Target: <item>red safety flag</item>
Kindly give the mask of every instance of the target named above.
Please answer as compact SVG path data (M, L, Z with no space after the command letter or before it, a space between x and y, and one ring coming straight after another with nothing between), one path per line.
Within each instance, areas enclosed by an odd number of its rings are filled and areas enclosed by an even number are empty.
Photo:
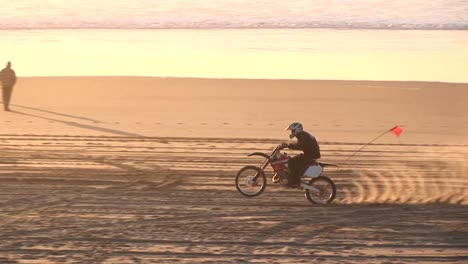
M397 126L393 127L393 128L389 130L391 132L398 137L403 131L403 130L400 126Z

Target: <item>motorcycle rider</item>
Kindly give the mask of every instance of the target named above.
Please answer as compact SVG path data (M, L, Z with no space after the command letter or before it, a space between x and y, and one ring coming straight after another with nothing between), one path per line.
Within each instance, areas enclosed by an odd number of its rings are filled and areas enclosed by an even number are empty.
M304 170L306 165L313 162L321 157L320 153L320 149L317 141L314 136L303 130L303 125L298 122L294 122L288 126L285 130L289 130L291 131L289 136L291 139L295 137L297 138L297 143L289 143L291 144L284 143L280 146L283 148L288 148L294 150L302 150L304 153L292 157L289 161L289 169L290 171L288 179L288 185L291 187L296 187L299 183L300 177L300 173Z

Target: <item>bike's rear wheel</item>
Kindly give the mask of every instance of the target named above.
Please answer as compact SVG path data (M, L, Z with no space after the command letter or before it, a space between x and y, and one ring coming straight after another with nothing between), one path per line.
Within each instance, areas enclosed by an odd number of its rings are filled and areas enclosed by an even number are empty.
M236 177L235 182L237 190L242 194L248 197L252 197L257 196L263 192L266 186L266 178L264 172L260 168L253 166L246 166L239 171Z
M318 176L320 177L312 178L309 182L309 184L319 190L318 192L306 189L305 194L306 198L311 202L315 204L326 204L330 203L335 199L336 193L336 187L333 181L327 177L323 176Z

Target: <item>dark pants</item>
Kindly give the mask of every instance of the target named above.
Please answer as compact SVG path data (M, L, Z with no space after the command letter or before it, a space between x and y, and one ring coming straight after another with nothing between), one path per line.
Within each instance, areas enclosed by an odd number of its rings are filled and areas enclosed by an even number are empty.
M290 172L288 182L289 185L297 184L300 180L301 174L304 170L306 165L313 161L315 159L305 156L303 155L305 154L300 154L290 159L288 165L289 163L289 168Z
M3 86L2 91L3 100L4 108L5 110L9 110L9 106L12 93L13 89L13 86Z

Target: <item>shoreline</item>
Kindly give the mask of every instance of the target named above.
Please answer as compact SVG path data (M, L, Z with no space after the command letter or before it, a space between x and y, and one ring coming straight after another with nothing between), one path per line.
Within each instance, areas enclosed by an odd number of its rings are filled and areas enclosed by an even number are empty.
M468 31L468 26L465 27L453 28L401 28L380 27L382 28L374 27L356 27L352 28L342 27L201 27L197 28L193 27L162 27L158 28L140 27L130 27L126 28L122 27L97 28L89 27L43 27L29 28L25 27L21 28L0 28L0 31L35 31L58 30L130 30L208 30L206 31L213 30L286 30L326 30L349 31L358 31L362 30L371 31Z
M162 79L171 79L194 80L224 80L247 81L279 81L304 82L302 81L311 82L358 82L363 83L367 82L374 83L378 82L379 83L419 83L426 84L430 83L441 84L468 85L468 82L435 81L407 80L363 80L343 79L345 80L337 79L301 79L277 78L279 79L271 78L248 78L212 77L188 77L166 76L152 76L124 75L77 75L76 76L70 75L58 76L51 75L49 76L18 76L18 79L37 78L139 78Z
M1 48L8 51L8 58L19 75L28 76L123 76L223 78L299 80L350 80L429 81L461 83L468 83L468 79L463 71L466 67L468 31L436 31L332 30L322 29L294 30L290 29L240 30L104 30L73 30L2 31L4 36L0 37ZM34 47L27 51L22 47Z

